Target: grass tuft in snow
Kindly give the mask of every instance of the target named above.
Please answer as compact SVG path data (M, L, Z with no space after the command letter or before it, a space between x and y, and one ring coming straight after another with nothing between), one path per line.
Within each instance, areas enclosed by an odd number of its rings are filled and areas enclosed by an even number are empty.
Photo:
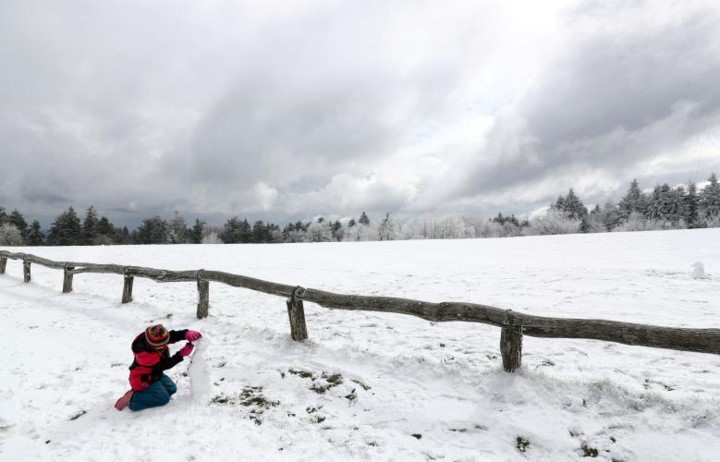
M583 443L580 449L583 452L581 453L582 457L590 457L594 458L598 457L599 453L599 451L595 448L588 446L587 443Z
M338 386L344 383L342 375L337 373L333 374L329 374L323 371L319 377L312 372L301 370L289 369L288 372L293 375L296 375L304 379L309 379L313 382L309 389L319 394L323 394L330 389ZM370 388L359 382L355 382L359 384L366 390ZM321 380L326 382L322 384Z
M526 452L530 445L530 441L525 438L521 436L517 436L516 439L516 448L521 452Z

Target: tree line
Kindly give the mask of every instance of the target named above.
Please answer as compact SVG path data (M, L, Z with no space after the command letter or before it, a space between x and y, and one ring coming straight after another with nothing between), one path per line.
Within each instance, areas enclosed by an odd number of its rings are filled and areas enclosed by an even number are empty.
M388 212L380 221L373 222L364 211L357 220L329 220L322 217L308 221L289 223L281 229L278 225L258 220L251 224L246 218L232 217L222 226L213 226L197 218L190 227L177 211L170 220L157 216L146 219L134 230L113 225L107 217L99 216L94 206L89 207L81 219L72 206L58 215L46 234L36 219L29 225L17 208L9 213L0 205L0 245L9 246L127 245L132 244L215 244L313 242L502 237L554 234L720 227L720 186L714 172L700 191L693 182L673 188L666 184L658 185L650 192L642 191L637 181L632 181L625 196L616 204L611 201L588 210L572 188L550 205L546 212L527 220L501 214L489 219L481 219L473 217L422 217L408 220L399 225Z

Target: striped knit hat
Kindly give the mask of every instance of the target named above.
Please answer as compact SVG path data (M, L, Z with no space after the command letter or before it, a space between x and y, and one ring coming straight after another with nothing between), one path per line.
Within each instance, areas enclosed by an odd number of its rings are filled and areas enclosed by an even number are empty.
M145 330L145 337L147 342L150 347L157 348L161 347L167 344L169 340L169 333L167 329L161 324L157 325L151 326Z

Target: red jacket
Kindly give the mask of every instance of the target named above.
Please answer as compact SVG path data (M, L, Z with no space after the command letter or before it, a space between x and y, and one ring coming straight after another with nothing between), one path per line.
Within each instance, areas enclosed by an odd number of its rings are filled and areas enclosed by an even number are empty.
M160 349L152 349L147 343L144 332L135 338L132 344L132 348L135 358L130 368L129 382L133 391L140 391L146 388L151 384L159 380L165 370L169 369L182 362L183 358L179 352L171 357L167 345L164 346ZM171 331L169 333L169 344L184 340L187 330Z

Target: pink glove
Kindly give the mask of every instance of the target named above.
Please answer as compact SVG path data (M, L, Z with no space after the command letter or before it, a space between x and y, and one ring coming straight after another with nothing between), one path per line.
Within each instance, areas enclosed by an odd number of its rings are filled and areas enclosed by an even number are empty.
M180 349L179 352L181 356L186 357L190 355L194 348L194 345L188 342L185 346Z
M185 335L185 339L190 342L195 341L201 337L201 333L193 330L187 330L187 331Z

